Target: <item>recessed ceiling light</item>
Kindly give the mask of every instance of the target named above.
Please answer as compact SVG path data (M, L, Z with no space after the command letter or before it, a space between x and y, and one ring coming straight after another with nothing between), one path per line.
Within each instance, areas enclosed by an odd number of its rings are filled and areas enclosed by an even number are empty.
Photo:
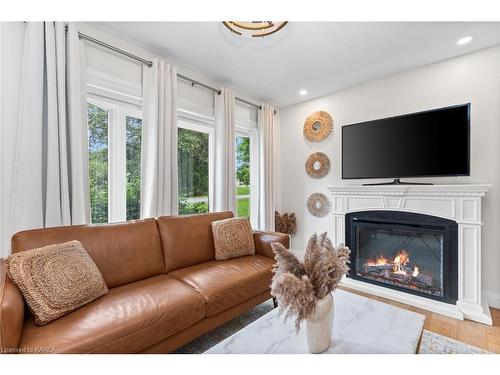
M474 36L473 35L470 35L463 37L458 40L456 44L460 46L463 45L470 43L474 38Z
M308 94L308 91L304 89L303 89L299 91L299 95L304 96Z

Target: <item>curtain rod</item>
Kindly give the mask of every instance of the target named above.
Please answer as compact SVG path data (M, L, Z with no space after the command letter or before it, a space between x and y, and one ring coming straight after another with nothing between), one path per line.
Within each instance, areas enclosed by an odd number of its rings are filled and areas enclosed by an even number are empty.
M235 97L235 100L239 101L248 105L256 108L260 110L262 109L262 106L260 105L255 104L251 102L250 102L238 97Z
M210 86L200 82L191 78L178 73L177 76L177 77L187 81L191 82L192 86L197 85L203 87L216 93L219 95L221 94L221 90Z
M138 61L148 66L148 67L152 67L153 64L152 61L147 60L140 57L136 55L130 53L122 49L121 49L109 44L85 34L80 32L78 32L78 36L80 39L84 39L96 44L100 45L116 52L122 54Z
M262 108L262 106L245 100L241 98L237 97L235 97L235 100L239 101L255 108L259 110L263 109ZM275 116L277 113L277 112L275 109L274 112Z
M78 32L78 37L96 44L107 48L121 54L140 62L152 68L153 62L140 57L124 50L102 41L80 32ZM194 85L198 85L205 88L214 91L220 96L221 90L212 87L203 83L181 74L176 74L180 78L186 80L190 82Z
M148 67L152 67L153 62L140 57L124 50L102 41L80 32L78 32L78 37L80 38L109 49L133 59L140 62ZM203 87L216 93L219 95L221 94L221 90L208 85L181 74L177 74L178 78L191 82L192 86L197 85ZM253 107L262 110L262 106L253 103L237 97L234 99ZM275 109L274 114L277 113ZM67 26L66 29L67 32Z

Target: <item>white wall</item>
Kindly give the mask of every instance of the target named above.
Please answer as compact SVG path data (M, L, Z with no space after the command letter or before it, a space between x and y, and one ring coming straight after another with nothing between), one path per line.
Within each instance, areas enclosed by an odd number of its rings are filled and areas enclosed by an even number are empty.
M314 192L322 192L329 196L327 186L364 183L369 181L341 179L340 129L342 125L463 103L471 102L471 173L470 177L420 178L414 180L445 184L468 183L488 183L494 185L484 198L483 211L484 228L483 237L483 290L492 306L500 307L500 72L500 47L495 47L369 82L323 97L280 110L281 126L281 194L280 211L297 213L298 232L293 239L293 247L301 248L313 232L332 231L332 217L316 218L307 212L306 201L308 196ZM313 144L304 140L302 132L304 121L309 114L323 109L334 117L334 132L325 142ZM332 162L330 175L318 180L312 179L305 173L304 164L309 154L320 151L326 153Z

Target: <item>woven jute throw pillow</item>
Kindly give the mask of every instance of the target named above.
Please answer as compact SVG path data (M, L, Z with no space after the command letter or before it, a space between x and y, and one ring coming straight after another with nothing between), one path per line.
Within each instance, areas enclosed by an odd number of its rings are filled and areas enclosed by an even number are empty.
M215 260L224 260L249 255L255 255L255 245L254 245L252 229L248 219L236 218L231 218L228 219L211 222L215 251Z
M7 271L10 278L21 292L38 325L44 325L106 294L108 290L103 278L98 268L79 241L71 241L66 243L50 245L13 254L7 258Z

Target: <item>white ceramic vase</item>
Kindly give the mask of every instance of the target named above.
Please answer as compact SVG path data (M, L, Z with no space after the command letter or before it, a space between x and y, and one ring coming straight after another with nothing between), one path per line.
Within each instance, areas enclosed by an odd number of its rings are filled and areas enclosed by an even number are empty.
M334 308L333 296L330 292L327 296L317 301L317 305L314 314L307 319L306 320L306 330L309 349L311 353L321 353L328 349L331 343L332 330L333 326Z

